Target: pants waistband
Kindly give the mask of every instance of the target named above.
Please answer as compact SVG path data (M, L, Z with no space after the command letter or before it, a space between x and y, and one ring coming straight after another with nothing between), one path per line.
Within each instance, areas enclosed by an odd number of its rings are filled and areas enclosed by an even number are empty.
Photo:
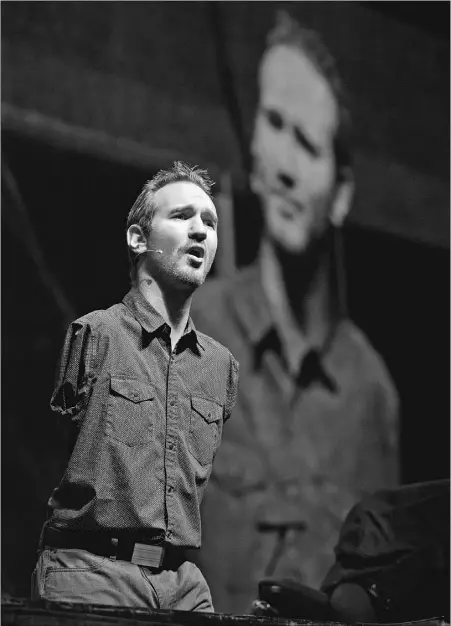
M159 569L177 569L184 561L188 560L187 555L188 551L183 548L176 547L164 542L139 538L124 534L104 531L73 531L63 530L46 527L43 532L41 548L71 549L82 549L97 555L119 560L131 562L135 549L136 544L161 547L164 551L163 559Z

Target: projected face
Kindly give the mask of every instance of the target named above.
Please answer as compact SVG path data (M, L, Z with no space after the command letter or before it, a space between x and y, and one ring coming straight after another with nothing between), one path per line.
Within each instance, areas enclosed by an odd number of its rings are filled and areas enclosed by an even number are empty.
M252 188L261 198L263 206L266 235L285 250L294 254L304 253L313 238L320 237L327 227L330 214L334 211L335 188L335 165L333 141L338 119L338 113L334 96L326 80L315 68L307 57L299 50L280 45L266 51L261 64L259 79L260 94L251 149L254 160Z

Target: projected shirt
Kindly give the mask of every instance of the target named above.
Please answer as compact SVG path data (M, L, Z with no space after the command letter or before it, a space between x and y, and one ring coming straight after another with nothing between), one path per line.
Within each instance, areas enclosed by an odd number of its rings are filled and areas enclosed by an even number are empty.
M228 347L240 363L240 387L233 418L225 432L202 508L204 536L201 565L210 584L217 611L244 612L258 593L258 581L265 576L293 578L318 589L333 561L339 530L347 513L364 492L395 485L398 480L397 394L382 360L359 329L347 318L338 318L326 350L308 350L295 377L289 373L281 341L262 287L259 264L239 271L232 279L209 280L196 295L192 315L197 327Z

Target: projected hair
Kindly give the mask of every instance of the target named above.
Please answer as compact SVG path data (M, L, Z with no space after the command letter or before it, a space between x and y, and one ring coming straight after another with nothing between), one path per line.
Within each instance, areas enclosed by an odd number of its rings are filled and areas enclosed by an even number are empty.
M320 37L315 31L301 27L288 13L282 10L277 12L276 25L268 35L267 42L269 48L281 45L288 46L299 50L308 58L315 68L327 81L334 95L338 109L338 125L334 139L334 150L337 174L339 180L345 176L347 171L352 167L352 134L351 119L348 98L334 58Z

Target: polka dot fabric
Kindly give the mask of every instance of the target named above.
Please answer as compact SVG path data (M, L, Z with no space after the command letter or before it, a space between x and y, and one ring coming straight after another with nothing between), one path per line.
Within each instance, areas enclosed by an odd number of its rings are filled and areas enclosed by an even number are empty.
M93 312L73 322L68 330L62 352L56 386L51 401L51 408L63 417L72 441L66 472L49 500L51 515L48 524L53 527L77 530L111 530L132 532L136 537L158 539L176 546L199 547L201 541L200 504L221 439L223 425L229 418L236 399L238 380L238 363L224 346L196 330L191 320L175 349L171 352L170 329L163 319L135 288L121 302L106 310Z

